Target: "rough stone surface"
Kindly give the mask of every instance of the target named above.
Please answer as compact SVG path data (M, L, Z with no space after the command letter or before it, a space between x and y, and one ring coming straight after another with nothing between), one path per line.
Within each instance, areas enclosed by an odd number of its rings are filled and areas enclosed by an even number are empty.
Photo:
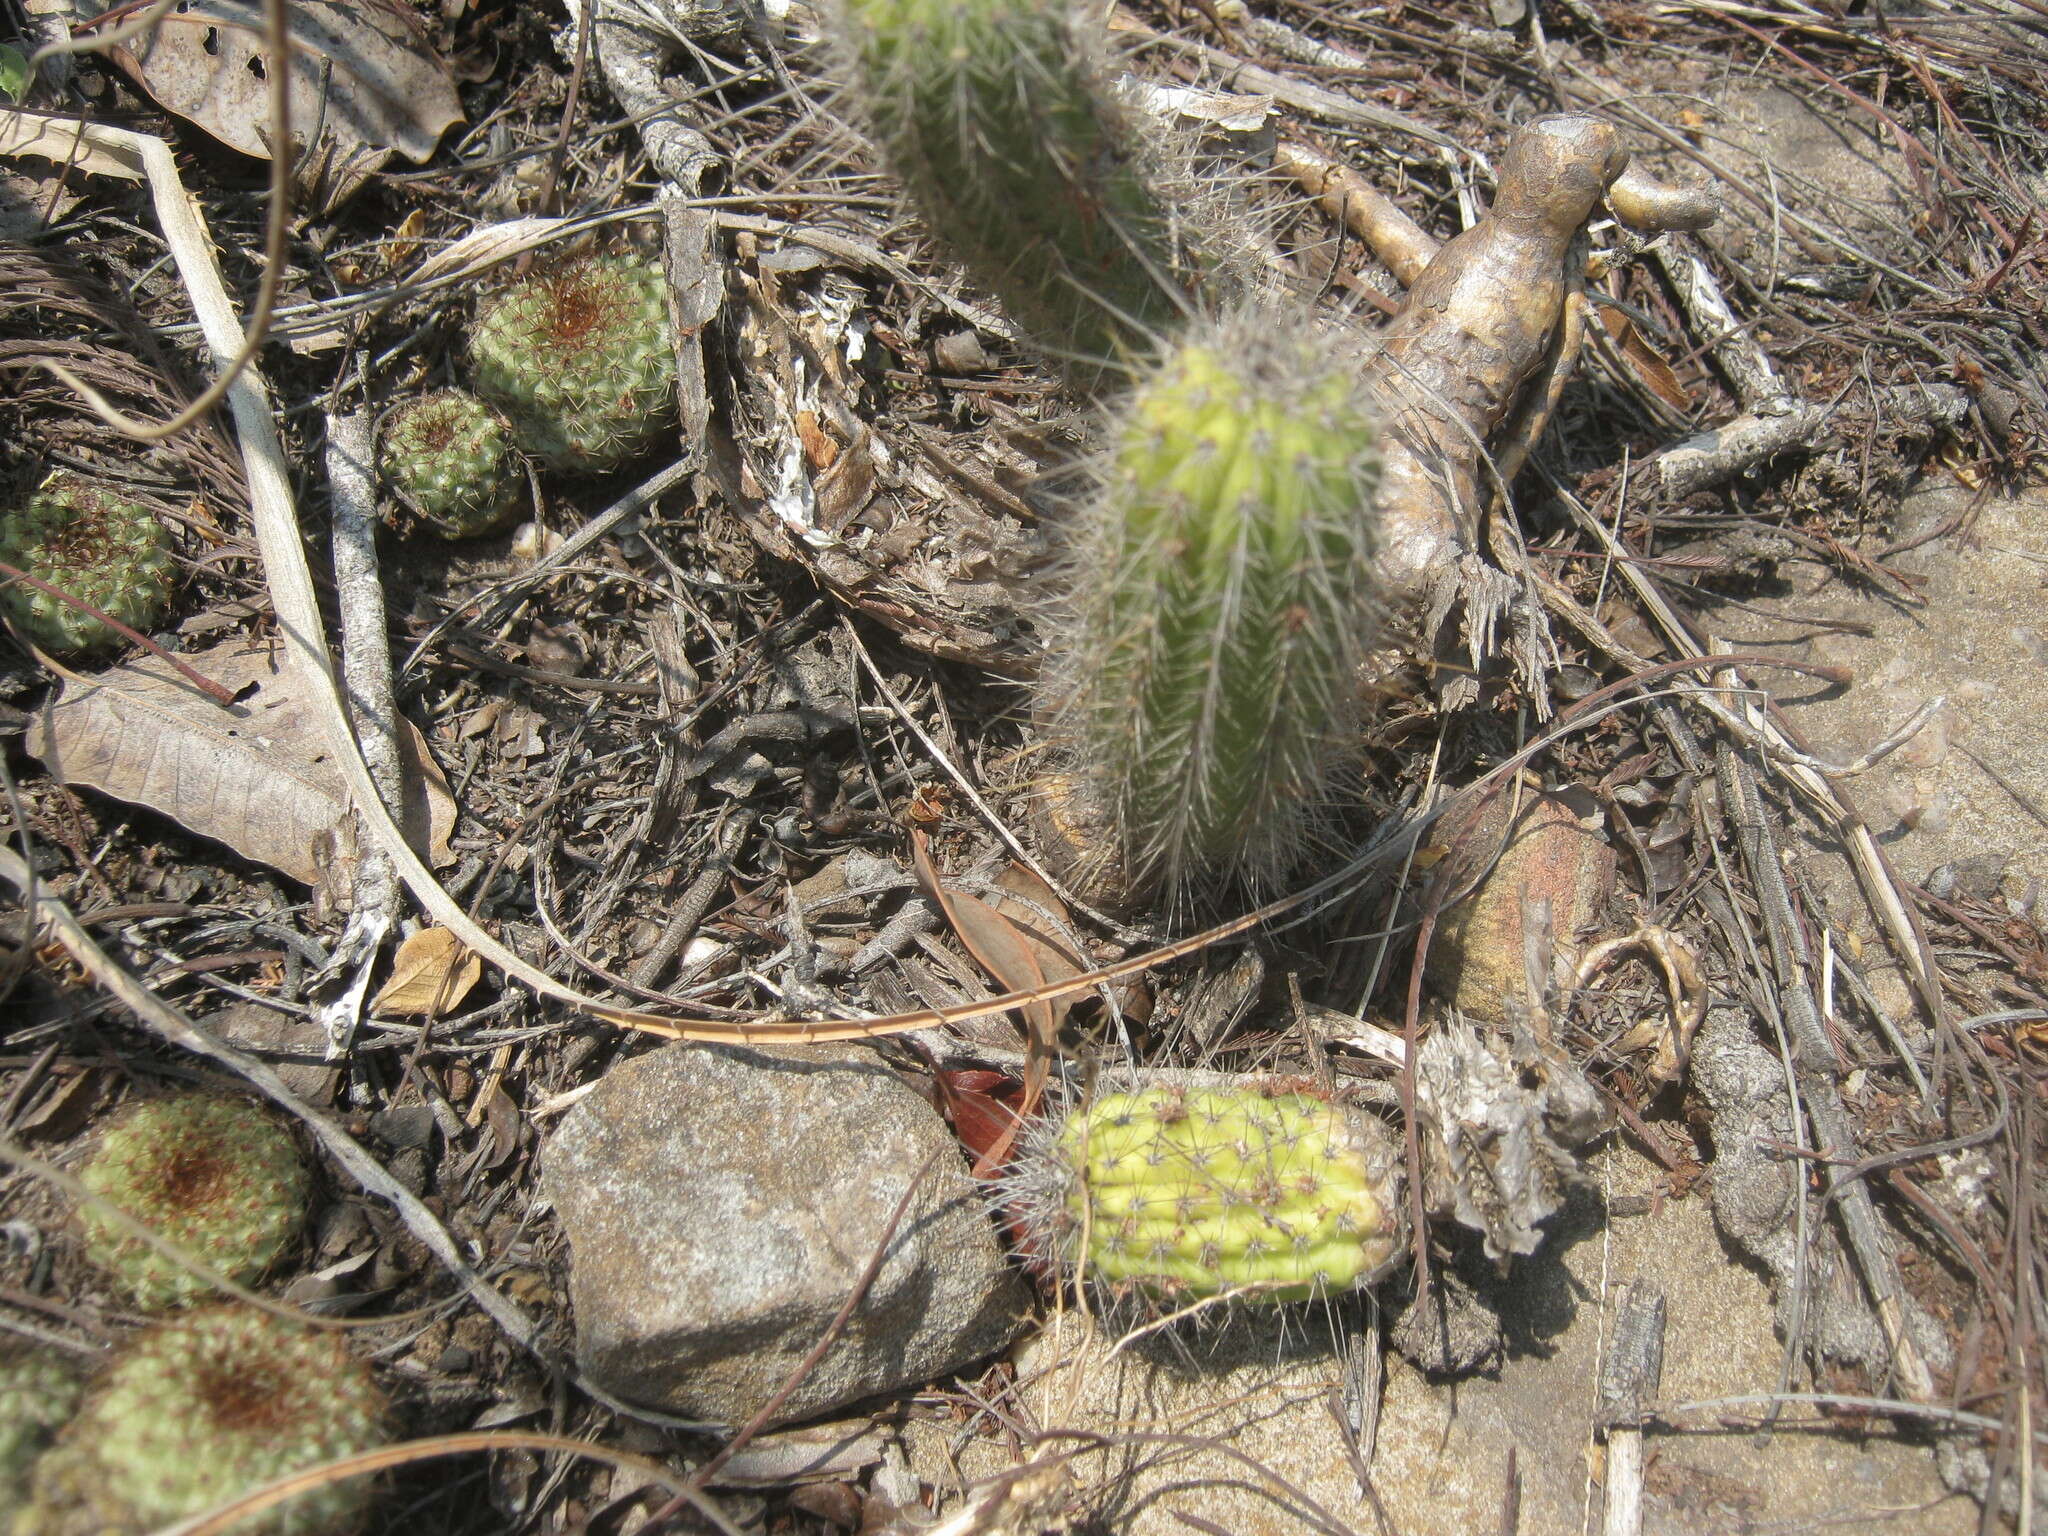
M1003 1346L1026 1307L1021 1282L1007 1269L981 1198L968 1179L956 1143L928 1104L869 1051L846 1045L793 1050L677 1045L616 1067L565 1119L545 1153L544 1183L572 1247L571 1290L581 1364L601 1385L627 1399L708 1421L736 1426L762 1408L825 1333L881 1242L905 1190L917 1185L875 1282L838 1339L773 1420L803 1419L857 1399L942 1378Z
M1506 1023L1528 1001L1523 922L1525 898L1549 903L1558 981L1568 982L1579 939L1598 927L1615 882L1616 856L1600 831L1599 813L1588 797L1543 794L1518 804L1510 791L1490 798L1472 821L1446 828L1446 833L1471 866L1471 893L1442 912L1428 960L1432 981L1465 1014L1492 1023Z

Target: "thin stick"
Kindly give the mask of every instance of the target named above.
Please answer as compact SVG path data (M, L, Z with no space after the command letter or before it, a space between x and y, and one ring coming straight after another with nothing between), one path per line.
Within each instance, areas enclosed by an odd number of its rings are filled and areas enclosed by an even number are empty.
M0 560L0 575L26 584L86 614L170 665L195 686L219 703L231 706L234 702L234 694L216 681L208 678L140 633L85 600L63 591L44 580Z

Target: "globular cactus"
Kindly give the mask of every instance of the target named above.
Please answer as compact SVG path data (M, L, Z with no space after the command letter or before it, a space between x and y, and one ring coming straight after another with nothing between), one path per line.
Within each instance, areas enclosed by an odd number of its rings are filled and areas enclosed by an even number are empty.
M75 1419L33 1469L29 1501L16 1515L11 1536L136 1536L198 1513L273 1479L384 1444L384 1403L368 1369L335 1334L310 1330L250 1308L224 1306L200 1309L134 1339L112 1363ZM374 1493L372 1480L358 1476L301 1494L260 1518L235 1525L236 1536L323 1536L355 1528Z
M509 426L497 412L467 391L446 388L408 402L394 409L383 430L379 456L381 475L406 505L451 539L485 534L502 525L516 509L523 477Z
M508 416L521 447L556 469L597 473L618 468L650 447L659 429L673 417L676 375L665 281L658 264L632 254L575 258L524 278L484 301L469 342L473 387Z
M134 630L145 631L160 621L167 607L172 571L164 528L147 508L68 472L51 477L25 506L0 520L0 559L95 607ZM80 652L108 646L121 638L117 630L26 582L10 581L3 594L7 609L29 638L49 651Z
M1143 379L1112 425L1095 489L1078 510L1064 606L1048 628L1047 713L1069 749L1076 789L1109 820L1132 895L1163 887L1176 902L1240 885L1270 890L1297 859L1347 754L1356 752L1359 669L1382 621L1371 524L1378 467L1376 422L1337 346L1295 322L1249 316L1197 329Z
M13 1507L19 1503L25 1477L42 1444L70 1418L82 1391L81 1375L69 1359L48 1350L31 1348L0 1354L0 1506Z
M1069 1277L1082 1276L1116 1293L1137 1292L1153 1302L1184 1303L1241 1291L1246 1301L1276 1303L1305 1300L1370 1283L1400 1260L1405 1230L1399 1150L1381 1123L1364 1113L1293 1090L1169 1085L1104 1094L1029 1140L1010 1177L1030 1246Z
M861 116L938 240L1047 352L1090 380L1106 365L1140 354L1161 334L1177 328L1187 300L1179 293L1174 228L1140 172L1140 136L1107 85L1093 23L1066 0L838 0L838 19Z
M79 1175L85 1188L240 1284L256 1278L280 1257L302 1226L309 1189L309 1173L287 1132L246 1100L205 1095L185 1095L136 1105L111 1126ZM210 1283L147 1244L91 1205L81 1212L90 1257L145 1309L157 1310L189 1303L211 1291Z

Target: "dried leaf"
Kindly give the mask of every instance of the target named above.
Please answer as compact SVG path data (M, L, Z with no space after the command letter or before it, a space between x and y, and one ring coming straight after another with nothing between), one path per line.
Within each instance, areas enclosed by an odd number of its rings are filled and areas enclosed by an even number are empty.
M403 942L394 960L393 974L370 1005L375 1015L423 1015L434 1019L452 1013L481 978L481 960L448 929L433 927L416 931Z
M0 156L36 156L83 173L139 180L146 174L140 157L126 139L100 131L96 125L72 119L56 118L19 110L0 110Z
M183 660L236 696L236 705L217 705L158 657L147 657L89 676L72 678L40 712L26 744L59 780L157 810L192 830L307 884L319 885L332 863L348 802L342 776L329 757L319 716L273 649L238 639ZM411 759L404 819L411 841L439 865L453 861L447 843L456 809L421 737L407 724L406 742Z
M1602 305L1600 311L1605 328L1641 382L1663 402L1682 413L1691 411L1693 402L1689 393L1660 353L1644 339L1630 318L1624 312Z
M416 163L429 159L446 127L464 117L452 77L406 8L389 0L296 0L288 11L293 43L291 109L293 136L311 157L347 163L353 173L364 170L366 151L378 164L394 149ZM115 61L168 111L188 119L238 151L267 160L272 150L262 6L255 0L176 0L173 8L151 32L111 51Z
M994 907L974 897L945 887L931 861L926 833L912 829L913 866L923 891L938 906L973 957L1008 991L1023 991L1044 985L1050 975L1062 978L1080 973L1060 949L1020 929ZM982 1151L973 1170L975 1177L986 1177L1005 1163L1017 1130L1036 1108L1057 1043L1058 1027L1072 1006L1072 999L1035 1000L1021 1006L1027 1028L1027 1053L1018 1118L994 1143Z
M939 908L972 957L1007 991L1020 991L1042 986L1048 978L1039 961L1037 946L995 908L970 895L946 887L932 864L925 835L913 833L913 865L922 889ZM1063 999L1057 1002L1035 1001L1022 1006L1028 1032L1032 1039L1050 1041L1071 1002Z

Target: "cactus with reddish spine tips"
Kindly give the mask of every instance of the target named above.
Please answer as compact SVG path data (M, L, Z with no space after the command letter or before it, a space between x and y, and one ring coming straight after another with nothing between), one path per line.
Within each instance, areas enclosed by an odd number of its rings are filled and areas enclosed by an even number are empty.
M521 447L558 470L600 472L617 469L648 448L674 414L676 375L665 279L656 263L634 255L578 257L524 278L484 301L470 339L471 378L477 392L506 414Z
M384 1444L384 1403L366 1367L334 1333L316 1332L247 1307L206 1307L137 1337L116 1357L71 1425L34 1467L29 1500L14 1519L13 1536L139 1536L213 1507L273 1479ZM233 1529L244 1536L327 1536L355 1528L375 1492L372 1480L360 1476L321 1485Z
M510 429L500 415L467 391L446 388L396 407L383 430L379 454L380 471L387 483L408 507L450 538L472 537L499 528L515 510L522 476Z
M1142 175L1140 138L1106 80L1097 25L1065 0L837 0L837 17L860 107L889 163L946 251L997 298L1039 346L1090 382L1101 368L1149 350L1154 338L1178 327L1183 310L1173 226Z
M1070 751L1078 793L1096 802L1113 826L1124 877L1135 894L1163 888L1177 901L1237 885L1268 891L1296 860L1342 760L1356 749L1357 672L1381 622L1370 510L1378 472L1376 423L1336 345L1274 316L1199 327L1143 378L1112 424L1095 488L1079 512L1063 613L1048 632L1050 712Z
M1180 1304L1228 1294L1267 1304L1298 1301L1368 1284L1400 1260L1405 1229L1398 1146L1380 1123L1366 1114L1301 1092L1172 1084L1105 1094L1032 1137L1011 1176L1032 1246L1068 1277L1088 1278L1116 1295L1134 1290L1153 1302Z
M109 1128L79 1177L88 1191L240 1284L253 1280L280 1257L302 1226L311 1181L294 1143L285 1130L246 1100L195 1094L137 1104ZM210 1283L143 1241L94 1205L81 1212L90 1257L145 1309L157 1310L189 1303L212 1290Z
M147 508L72 473L53 475L24 507L0 520L0 560L92 605L135 631L145 631L160 621L167 607L172 570L165 530ZM2 577L6 609L30 639L50 651L81 652L109 646L121 638L119 631L30 583Z

